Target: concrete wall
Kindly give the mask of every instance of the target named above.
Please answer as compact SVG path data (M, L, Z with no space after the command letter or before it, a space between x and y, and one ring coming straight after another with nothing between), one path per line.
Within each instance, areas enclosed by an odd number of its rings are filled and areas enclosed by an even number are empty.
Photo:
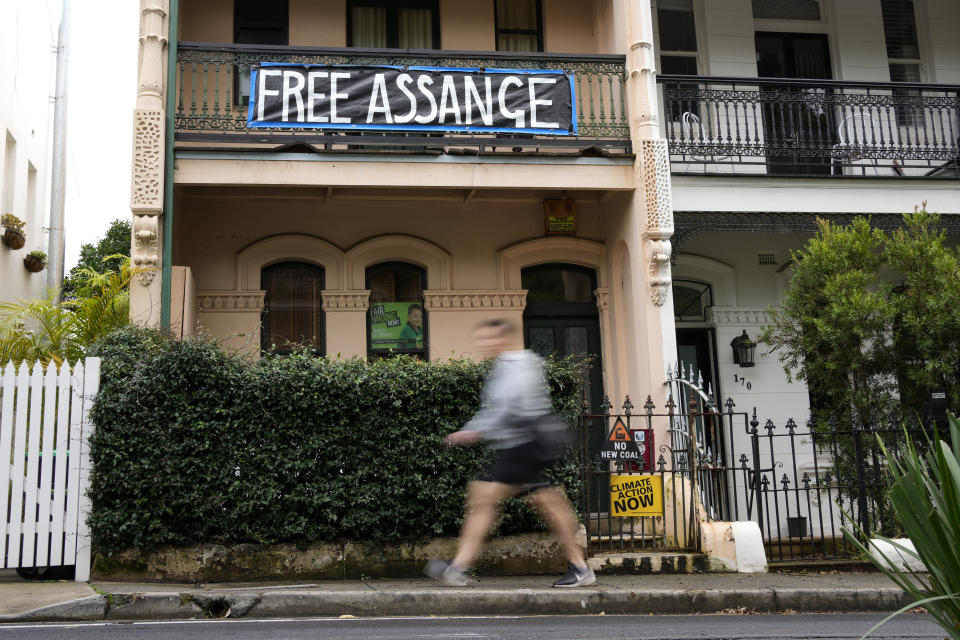
M47 239L44 227L48 225L49 207L49 148L55 66L55 57L51 48L55 46L56 22L52 33L46 6L24 0L14 0L0 4L0 128L0 214L11 213L27 223L25 228L26 244L22 249L15 251L0 243L0 301L37 297L43 294L46 272L30 273L24 268L23 258L30 250L47 250Z
M836 76L842 80L889 81L889 68L887 60L880 3L866 0L849 0L845 2L833 2L832 25L831 51Z
M757 72L752 11L750 0L714 0L706 3L702 15L704 20L698 21L697 28L703 30L706 50L700 54L705 63L702 71L710 75L727 76L756 76Z
M960 13L960 4L954 0L926 0L926 29L921 29L921 40L926 36L932 59L928 64L930 75L928 81L951 84L960 84Z

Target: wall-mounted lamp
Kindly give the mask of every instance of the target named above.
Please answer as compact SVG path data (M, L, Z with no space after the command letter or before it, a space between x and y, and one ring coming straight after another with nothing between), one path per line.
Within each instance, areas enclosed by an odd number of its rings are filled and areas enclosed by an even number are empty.
M742 334L734 338L731 342L731 346L733 350L733 362L741 367L751 367L755 366L755 353L757 344L749 338L745 329Z

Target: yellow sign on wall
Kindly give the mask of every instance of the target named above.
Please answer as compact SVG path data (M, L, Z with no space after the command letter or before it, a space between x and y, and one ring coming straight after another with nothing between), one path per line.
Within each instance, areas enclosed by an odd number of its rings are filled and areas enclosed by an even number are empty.
M635 517L664 516L662 477L658 475L610 475L610 514L614 517Z
M551 199L544 200L545 228L547 234L574 234L576 231L576 212L575 201L570 199Z

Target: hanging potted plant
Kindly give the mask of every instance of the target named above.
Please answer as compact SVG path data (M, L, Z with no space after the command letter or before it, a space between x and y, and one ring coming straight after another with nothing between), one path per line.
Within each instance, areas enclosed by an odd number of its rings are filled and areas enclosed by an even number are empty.
M22 248L25 243L25 235L23 229L26 223L12 214L3 214L0 218L0 226L4 228L3 241L10 249L16 250Z
M33 250L24 259L25 268L29 271L34 273L42 271L45 267L48 261L47 254L40 250Z

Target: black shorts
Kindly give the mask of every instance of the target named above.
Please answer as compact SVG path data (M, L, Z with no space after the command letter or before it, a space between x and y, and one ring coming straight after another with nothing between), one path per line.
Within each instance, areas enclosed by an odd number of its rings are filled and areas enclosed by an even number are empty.
M543 464L538 458L538 443L533 441L516 447L494 451L494 457L480 472L477 477L479 481L503 483L513 485L519 485L531 488L545 487L551 485L542 477Z

